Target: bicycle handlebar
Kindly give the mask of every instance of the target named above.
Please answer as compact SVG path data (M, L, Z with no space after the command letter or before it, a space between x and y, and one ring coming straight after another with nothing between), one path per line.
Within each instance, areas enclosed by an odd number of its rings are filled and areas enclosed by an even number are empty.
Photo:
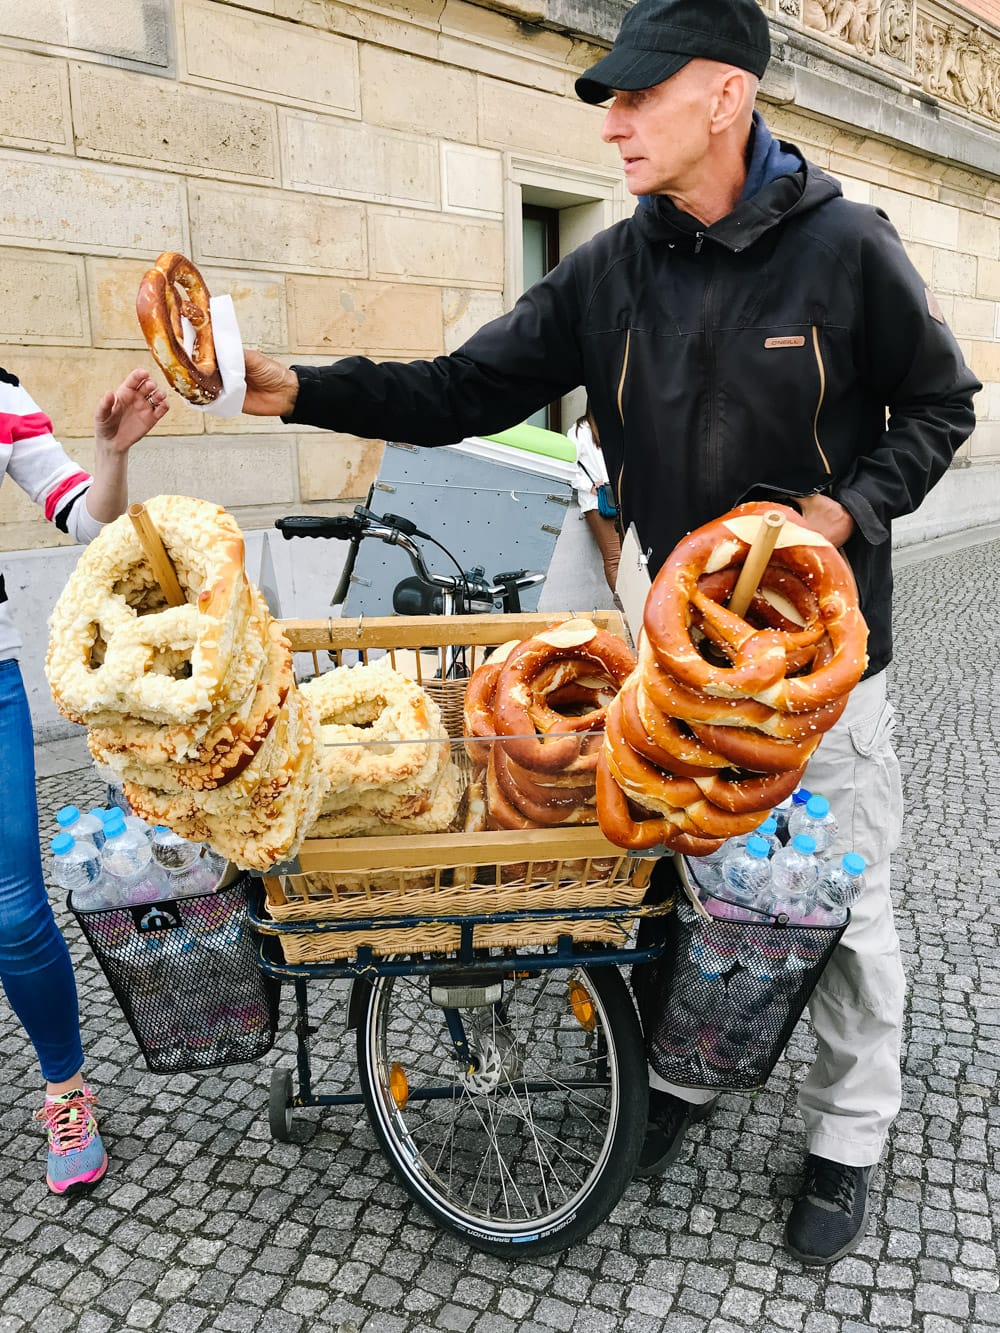
M363 538L372 538L401 547L407 554L420 582L445 593L461 595L472 611L474 601L487 605L498 597L517 605L517 592L544 582L545 574L519 570L496 575L493 583L487 582L482 569L451 575L435 574L427 567L421 550L411 538L415 536L434 542L430 535L420 530L411 520L389 514L380 517L359 504L352 515L305 515L284 517L275 521L275 526L286 540L294 538L328 538L358 542ZM416 589L409 587L411 580L404 580L397 590L404 595L408 614L430 614L431 603L409 606Z
M298 537L305 538L328 538L346 540L362 535L364 528L363 520L355 515L307 515L281 518L275 521L275 526L286 540Z

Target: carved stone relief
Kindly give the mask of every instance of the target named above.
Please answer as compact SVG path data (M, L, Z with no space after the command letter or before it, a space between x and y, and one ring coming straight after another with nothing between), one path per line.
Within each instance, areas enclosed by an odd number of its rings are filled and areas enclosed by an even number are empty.
M859 54L870 55L874 53L879 20L879 0L804 0L803 19L805 25L829 38L846 43Z
M1000 35L951 0L773 0L779 19L799 24L812 35L862 59L873 60L923 88L927 93L969 112L1000 122Z
M1000 119L1000 44L992 40L980 29L962 27L938 16L921 13L917 20L915 73L922 87L933 96L994 119Z
M912 0L883 0L880 22L880 47L882 52L893 59L905 63L909 63L911 51L911 38L913 23L913 9Z

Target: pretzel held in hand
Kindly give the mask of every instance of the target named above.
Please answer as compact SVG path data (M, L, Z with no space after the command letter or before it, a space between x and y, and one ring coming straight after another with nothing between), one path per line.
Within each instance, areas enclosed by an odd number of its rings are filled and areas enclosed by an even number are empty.
M210 295L200 272L186 257L175 252L164 252L142 279L136 299L137 316L149 348L172 388L189 401L202 406L212 403L222 394L223 385L217 362L209 307ZM194 331L194 345L190 356L185 349L182 317L188 320Z

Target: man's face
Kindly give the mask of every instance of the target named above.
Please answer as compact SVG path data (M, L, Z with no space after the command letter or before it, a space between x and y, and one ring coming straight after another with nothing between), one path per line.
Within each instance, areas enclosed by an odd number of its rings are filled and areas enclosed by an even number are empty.
M706 83L705 61L694 60L665 82L641 91L616 91L602 128L602 139L617 146L623 158L627 187L633 195L666 194L672 197L683 196L695 179L710 142L709 128L712 108L712 94Z

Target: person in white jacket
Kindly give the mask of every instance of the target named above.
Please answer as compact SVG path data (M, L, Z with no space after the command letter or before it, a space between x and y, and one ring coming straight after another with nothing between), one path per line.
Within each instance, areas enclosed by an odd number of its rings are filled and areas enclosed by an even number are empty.
M584 413L567 432L567 436L577 447L577 473L574 484L578 506L593 535L602 559L606 581L614 592L621 555L621 543L615 519L601 512L599 502L599 491L605 487L605 494L610 493L609 478L589 398Z
M0 804L0 982L35 1049L46 1086L43 1106L35 1116L46 1126L48 1141L47 1184L57 1195L91 1186L104 1175L108 1161L93 1111L95 1096L85 1083L76 985L68 949L55 921L44 883L39 843L31 718L18 660L21 643L8 607L6 588L0 574L0 757L5 777L5 799ZM95 464L92 476L71 460L53 435L51 422L10 372L0 369L0 480L9 475L61 531L85 543L126 509L128 452L168 410L164 393L144 369L133 370L115 392L104 393L95 414Z

